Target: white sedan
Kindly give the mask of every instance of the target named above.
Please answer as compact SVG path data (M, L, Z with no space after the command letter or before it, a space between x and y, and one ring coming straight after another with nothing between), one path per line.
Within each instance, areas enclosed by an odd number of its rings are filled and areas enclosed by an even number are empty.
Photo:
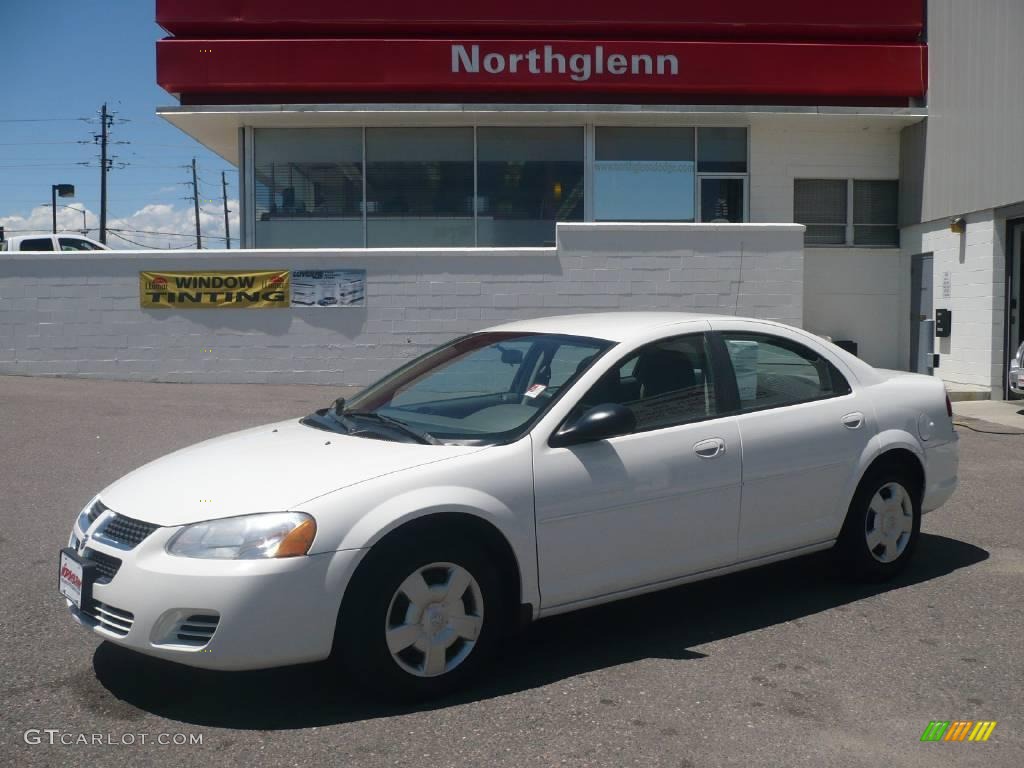
M500 636L518 623L830 548L853 577L886 579L905 566L915 550L922 515L948 501L957 484L958 440L941 380L876 369L810 333L768 321L677 313L624 313L559 317L510 323L457 339L409 363L353 398L310 415L212 439L152 462L107 487L81 511L60 561L59 586L75 619L111 642L172 661L213 669L249 669L335 658L372 691L401 700L437 695L462 683L488 660Z

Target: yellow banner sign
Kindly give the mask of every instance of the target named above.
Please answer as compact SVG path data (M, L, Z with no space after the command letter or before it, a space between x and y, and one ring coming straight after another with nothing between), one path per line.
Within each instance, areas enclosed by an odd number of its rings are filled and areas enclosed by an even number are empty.
M269 271L194 271L172 272L140 271L140 299L142 308L173 309L229 307L234 308L286 308L290 306L291 291L289 270L273 270Z

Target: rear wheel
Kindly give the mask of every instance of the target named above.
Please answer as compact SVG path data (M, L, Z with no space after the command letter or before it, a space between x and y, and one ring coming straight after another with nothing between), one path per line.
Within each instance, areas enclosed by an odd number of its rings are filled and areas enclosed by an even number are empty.
M369 693L387 700L410 701L440 696L466 684L488 661L509 624L510 607L503 592L500 572L485 548L463 536L447 534L442 530L387 539L371 551L353 578L340 611L335 638L335 656Z
M870 471L864 478L853 497L837 546L839 560L847 574L859 580L870 581L881 581L892 577L905 567L912 555L919 535L921 518L919 493L913 480L908 473L896 467L882 467Z

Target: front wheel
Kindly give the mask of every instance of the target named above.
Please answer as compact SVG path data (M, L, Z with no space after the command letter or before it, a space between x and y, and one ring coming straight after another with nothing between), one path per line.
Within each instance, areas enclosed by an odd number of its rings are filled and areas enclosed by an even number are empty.
M858 580L878 582L891 578L906 566L912 555L919 536L921 519L920 500L915 490L916 486L905 473L897 469L882 468L870 472L862 481L851 503L837 546L839 560L847 574Z
M388 701L412 701L440 696L464 685L490 658L505 627L509 611L501 589L500 573L485 549L462 537L428 533L383 542L380 550L373 549L355 575L345 597L336 628L335 653L341 663L371 694Z

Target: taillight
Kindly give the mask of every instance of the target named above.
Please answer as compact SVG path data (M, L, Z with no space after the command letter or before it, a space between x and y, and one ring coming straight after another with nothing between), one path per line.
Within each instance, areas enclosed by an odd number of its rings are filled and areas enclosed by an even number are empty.
M951 420L953 416L953 410L950 398L947 392L945 397L947 414Z

